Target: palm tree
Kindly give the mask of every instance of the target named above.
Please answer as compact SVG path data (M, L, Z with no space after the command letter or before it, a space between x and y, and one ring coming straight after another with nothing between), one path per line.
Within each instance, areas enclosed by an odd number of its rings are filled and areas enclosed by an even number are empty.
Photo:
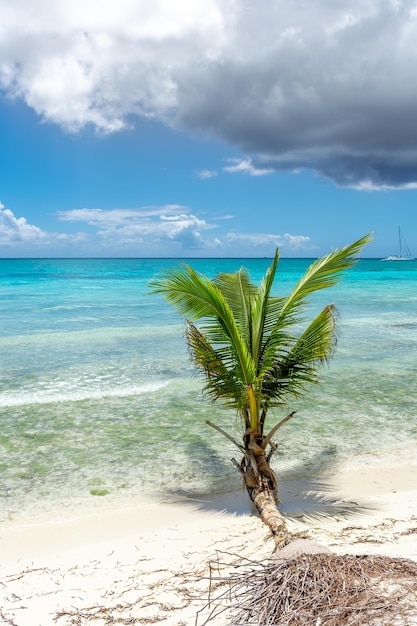
M152 293L161 293L187 320L186 336L193 361L205 378L205 392L214 400L219 400L236 411L241 418L243 430L243 444L238 442L220 427L208 422L232 441L244 455L240 463L234 462L242 474L248 492L261 517L271 530L277 546L284 545L287 537L285 521L278 510L278 493L276 476L270 465L270 460L277 446L272 442L273 435L294 413L288 415L265 434L266 417L270 408L281 406L292 396L300 396L310 383L316 383L319 366L330 358L334 351L337 333L337 312L334 304L328 304L303 331L297 333L308 298L313 292L335 285L343 272L355 263L355 257L371 239L368 234L354 243L313 262L288 297L275 297L271 293L279 259L279 249L259 286L254 286L244 268L232 274L221 273L211 280L188 266L167 271L164 275L151 281Z

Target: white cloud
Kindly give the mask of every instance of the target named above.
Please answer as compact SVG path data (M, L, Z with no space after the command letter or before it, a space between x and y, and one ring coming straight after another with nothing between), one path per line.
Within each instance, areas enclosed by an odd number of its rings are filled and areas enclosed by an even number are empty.
M97 228L97 234L105 244L122 248L126 246L133 246L140 243L149 246L158 246L162 250L166 244L177 246L178 250L187 249L191 250L206 246L201 234L201 232L215 227L187 212L177 212L186 208L179 205L165 205L161 207L146 207L135 209L78 209L58 213L59 220L77 222L84 222Z
M186 208L180 205L172 205L166 205L159 207L125 208L127 209L119 208L105 210L97 208L90 209L84 208L58 212L58 219L62 221L75 222L85 222L91 225L100 226L106 226L110 227L130 223L141 222L146 218L154 216L160 216L162 213L167 214L171 213L175 214Z
M215 177L219 176L218 175L217 171L213 170L204 169L197 172L197 176L201 179L203 180L208 179Z
M391 185L380 183L376 183L369 179L367 180L363 180L358 183L350 185L351 187L360 191L381 191L404 190L408 190L417 189L417 182L413 183L407 183L401 184Z
M240 233L221 230L218 225L199 218L186 208L174 204L157 207L150 206L133 209L76 209L57 213L58 220L64 223L80 223L81 230L75 233L59 232L46 232L34 225L29 224L24 217L16 218L12 212L0 203L0 250L6 256L69 256L158 256L171 257L220 255L233 257L273 255L276 247L280 247L284 253L306 255L313 250L309 237L302 235L259 233ZM230 220L233 216L226 215L219 219ZM83 224L89 228L83 232Z
M177 104L177 74L186 70L192 49L194 57L203 62L211 62L218 57L225 44L225 14L220 3L213 0L183 0L174 3L170 0L119 0L116 4L111 0L89 0L88 4L80 0L45 0L34 3L29 0L21 0L12 5L2 4L0 8L0 81L10 94L21 97L42 116L59 124L70 130L76 130L89 123L106 132L116 131L127 124L126 115L133 113L156 118L168 118ZM232 7L234 1L226 0L225 4Z
M249 245L254 248L277 247L293 251L312 250L309 237L302 235L292 235L288 233L281 235L277 234L259 233L231 233L233 232L227 234L226 240L230 243L239 242L243 244Z
M40 242L44 240L47 235L41 229L36 226L27 223L27 221L24 217L16 218L11 210L5 208L1 202L0 205L0 245L5 246L15 246L15 245Z
M223 167L223 171L230 173L242 173L247 174L251 176L261 176L271 174L274 170L271 168L263 168L255 166L250 159L235 159L228 159L231 165Z
M220 221L225 220L235 219L236 216L231 214L225 214L227 215L216 216L216 221Z

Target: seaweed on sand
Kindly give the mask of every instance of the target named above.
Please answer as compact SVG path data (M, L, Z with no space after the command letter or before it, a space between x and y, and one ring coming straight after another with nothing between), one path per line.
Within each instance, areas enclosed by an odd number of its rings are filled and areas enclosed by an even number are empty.
M208 624L222 614L228 617L228 626L360 626L401 626L417 624L417 563L407 559L384 556L364 556L325 554L303 554L294 559L271 561L264 563L250 561L242 562L236 566L232 575L225 578L210 576L210 586L212 590L220 588L222 592L209 602L210 613L204 624ZM211 571L223 567L219 560L212 564Z

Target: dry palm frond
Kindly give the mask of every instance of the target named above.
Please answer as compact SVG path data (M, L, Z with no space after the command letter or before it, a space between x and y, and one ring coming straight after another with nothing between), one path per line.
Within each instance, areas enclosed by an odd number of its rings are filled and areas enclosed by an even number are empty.
M365 626L403 626L417 624L417 563L409 560L382 556L342 556L331 554L304 554L295 559L271 562L267 564L248 562L238 565L230 578L221 581L228 589L211 602L211 612L204 625L226 611L230 617L227 623L231 626ZM215 586L216 580L212 578L211 585Z

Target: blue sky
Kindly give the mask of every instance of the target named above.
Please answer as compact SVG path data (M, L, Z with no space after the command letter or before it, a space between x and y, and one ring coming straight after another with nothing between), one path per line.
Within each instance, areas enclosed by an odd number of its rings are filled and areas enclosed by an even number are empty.
M397 252L397 229L400 224L410 249L417 254L417 129L415 110L417 99L417 3L395 0L340 3L318 0L311 7L300 1L265 0L260 4L237 0L132 1L90 0L87 10L81 0L21 0L10 7L0 1L0 23L3 27L0 57L0 257L270 257L278 244L283 257L316 257L372 231L376 237L363 256L378 257Z

